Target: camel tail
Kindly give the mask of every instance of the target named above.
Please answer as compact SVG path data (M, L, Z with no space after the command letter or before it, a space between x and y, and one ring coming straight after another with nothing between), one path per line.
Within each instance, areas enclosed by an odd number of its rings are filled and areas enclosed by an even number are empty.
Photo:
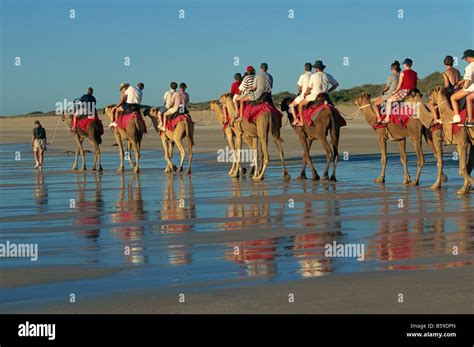
M340 128L336 125L336 119L333 114L330 121L331 123L330 130L329 128L331 140L333 147L333 153L334 157L338 156L339 155L338 150L338 145Z
M282 138L281 139L280 129L277 129L276 126L273 121L273 113L271 113L271 115L269 119L269 124L272 135L275 141L282 143L284 142Z
M422 131L422 135L425 140L425 141L429 146L430 141L429 136L429 131L431 131L427 128L423 126Z
M191 148L193 144L194 146L193 131L193 127L191 127L188 120L186 120L185 123L186 139L188 147L189 148Z

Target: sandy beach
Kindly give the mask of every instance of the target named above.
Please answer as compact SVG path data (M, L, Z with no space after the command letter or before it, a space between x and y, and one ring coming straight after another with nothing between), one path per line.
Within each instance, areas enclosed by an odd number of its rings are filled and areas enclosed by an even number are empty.
M48 146L44 172L34 172L30 141L34 117L0 118L0 171L2 192L0 201L1 241L38 243L38 262L25 259L1 259L4 264L0 270L0 313L11 313L472 313L473 288L474 220L472 194L460 197L455 194L461 183L455 161L450 160L453 147L445 147L445 165L449 180L439 192L428 189L435 179L436 165L428 147L424 144L426 163L419 188L401 185L403 173L397 152L399 145L391 143L386 185L372 183L380 169L378 149L373 132L361 115L342 129L340 153L347 152L347 160L340 161L337 184L295 180L300 171L302 150L294 131L287 125L282 131L285 154L292 180L283 183L276 148L270 144L271 164L264 182L231 179L227 175L229 164L216 162L217 150L226 146L220 125L214 120L205 126L211 115L210 110L192 113L196 123L193 174L189 177L178 174L165 175L161 140L151 127L143 141L142 172L134 175L128 167L123 174L117 173L118 157L112 134L107 128L102 141L104 173L71 171L75 142L62 123L55 117L39 117L53 143ZM326 257L324 246L335 241L346 244L356 243L365 245L365 259ZM318 172L323 170L322 149L315 143L312 154ZM410 172L414 176L416 157L408 144ZM354 112L354 107L340 107L346 113ZM89 168L93 155L86 153ZM69 301L71 292L75 295L75 304ZM17 152L21 152L21 160L14 160Z

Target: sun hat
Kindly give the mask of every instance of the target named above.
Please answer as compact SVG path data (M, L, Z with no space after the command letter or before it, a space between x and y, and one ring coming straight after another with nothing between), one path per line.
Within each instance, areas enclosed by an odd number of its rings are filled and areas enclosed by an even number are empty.
M313 66L314 68L318 68L318 69L322 70L326 67L321 60L316 60Z
M465 50L463 54L462 59L464 59L468 57L474 57L474 50L470 49L466 49L468 50Z
M247 66L246 69L247 72L251 72L255 70L253 66Z
M121 91L123 88L128 88L129 86L129 84L127 83L121 83L120 86L119 90Z

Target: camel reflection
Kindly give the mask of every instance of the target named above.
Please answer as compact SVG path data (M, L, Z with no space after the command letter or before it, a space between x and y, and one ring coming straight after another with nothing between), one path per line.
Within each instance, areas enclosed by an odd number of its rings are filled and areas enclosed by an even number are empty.
M164 198L161 205L161 209L157 213L158 219L162 222L154 228L160 233L167 234L185 233L193 231L193 221L196 217L196 213L193 188L191 176L182 177L184 176L167 175ZM168 258L169 264L177 265L186 264L190 264L192 260L191 255L192 244L188 243L172 244L168 245ZM179 184L180 188L178 194L175 190L175 184Z
M127 187L125 183L124 173L120 173L120 179L121 184L120 186L118 199L115 204L115 212L111 214L111 220L115 226L111 228L111 232L119 236L125 244L124 249L124 254L128 261L133 264L139 264L146 263L145 249L143 245L144 227L142 222L146 219L147 213L144 209L144 205L140 183L140 175L130 175Z
M33 193L34 193L35 204L37 208L38 213L48 212L48 187L46 183L45 184L45 179L41 170L37 171L36 172L36 178L35 185Z
M231 220L222 224L220 227L225 230L238 230L245 231L269 228L270 224L270 207L269 203L265 202L265 198L269 193L265 184L254 183L252 189L252 199L260 202L248 204L239 202L239 198L241 197L242 183L236 180L232 182L232 191L235 203L230 203L225 216ZM277 238L264 238L255 240L229 243L230 248L225 253L225 258L238 264L243 266L244 274L250 277L271 277L277 274L277 269L275 261L277 242Z
M434 199L423 200L423 193L421 189L417 188L415 200L407 193L401 200L396 200L388 194L383 195L381 211L386 218L381 220L378 232L371 244L368 258L374 258L378 261L380 269L401 270L408 270L452 267L468 265L470 262L458 260L453 256L453 261L446 261L442 260L436 264L416 261L417 258L442 257L458 255L467 255L473 253L473 239L474 231L472 214L463 211L470 211L469 199L466 199L456 211L449 211L446 207L446 192L443 190L433 191ZM449 220L457 222L450 224ZM390 262L385 266L384 262ZM401 202L404 206L400 207Z
M87 241L87 244L80 248L84 250L91 252L92 258L86 261L94 263L98 262L98 252L100 248L99 244L97 241L100 235L101 217L103 207L102 188L101 183L102 175L94 175L94 185L93 196L88 195L88 190L87 173L81 173L76 175L77 195L75 202L75 208L78 212L78 216L74 223L77 230L77 236Z

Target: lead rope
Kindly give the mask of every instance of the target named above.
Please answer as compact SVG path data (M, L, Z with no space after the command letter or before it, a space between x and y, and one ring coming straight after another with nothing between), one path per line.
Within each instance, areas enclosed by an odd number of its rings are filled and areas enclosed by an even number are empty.
M200 123L203 119L198 120L200 121L195 122L194 121L195 125L200 126L205 126L209 125L214 115L214 112L211 111L211 117L210 115L209 120L203 125L198 123ZM203 111L206 112L208 111Z
M53 137L51 141L50 140L49 145L51 145L54 141L56 136L57 130L59 126L59 124L61 120L61 118L58 118L58 121L54 131Z
M357 110L350 114L346 114L343 112L339 110L338 110L339 112L345 120L353 120L357 118L359 116L361 109L368 107L372 106L371 105L370 103L362 106L359 106L356 101L356 105L358 108Z

